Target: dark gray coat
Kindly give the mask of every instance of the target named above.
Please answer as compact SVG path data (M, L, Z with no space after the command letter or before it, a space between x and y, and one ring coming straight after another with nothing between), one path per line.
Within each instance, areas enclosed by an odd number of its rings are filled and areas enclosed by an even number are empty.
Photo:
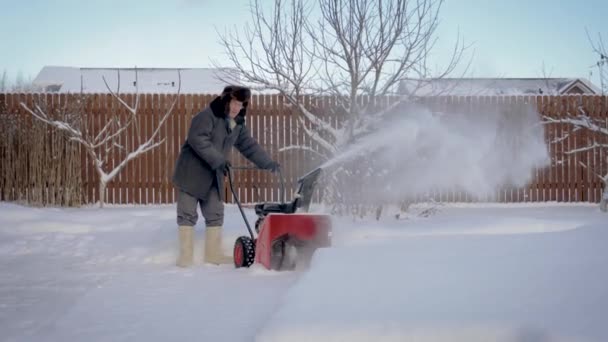
M231 131L224 111L224 106L218 97L205 109L193 117L186 140L182 146L176 164L172 180L176 188L202 200L206 200L210 190L219 191L220 199L224 201L224 176L222 167L228 158L231 147L236 147L244 156L258 167L264 169L270 168L273 162L269 155L251 136L244 122L246 110L242 110L236 120L237 124Z

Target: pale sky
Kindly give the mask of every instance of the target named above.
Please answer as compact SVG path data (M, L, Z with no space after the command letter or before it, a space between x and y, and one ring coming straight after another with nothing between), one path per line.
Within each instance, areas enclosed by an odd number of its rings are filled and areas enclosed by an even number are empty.
M34 78L44 65L87 67L210 67L212 58L222 60L223 51L217 40L215 28L223 29L243 25L249 18L249 0L122 0L0 0L0 73L6 69L12 81L20 71L25 78ZM438 64L450 53L449 49L458 31L467 43L471 43L474 54L470 77L543 77L542 64L551 77L586 77L599 84L595 77L589 75L598 59L592 52L585 29L596 35L601 32L608 43L608 25L603 17L608 13L608 0L592 0L560 2L547 0L502 0L498 1L466 0L446 0L441 13L441 23L437 32L439 41L433 55Z

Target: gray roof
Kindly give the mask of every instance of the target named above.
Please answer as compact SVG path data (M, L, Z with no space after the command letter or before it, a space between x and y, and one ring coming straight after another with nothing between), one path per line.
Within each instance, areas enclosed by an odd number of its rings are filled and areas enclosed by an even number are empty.
M557 95L578 93L587 94L601 94L600 89L594 85L589 80L582 78L444 78L440 79L410 79L402 81L399 87L400 93L416 96L429 96L446 95L469 96L522 95Z
M45 66L33 81L33 87L38 91L65 93L80 93L82 83L82 91L86 93L109 93L102 77L106 78L109 88L116 92L118 88L118 74L120 74L120 93L136 93L136 88L139 93L176 93L178 88L178 68L87 68L56 66ZM220 93L226 83L219 80L217 76L223 72L232 73L233 69L201 68L180 68L181 78L181 93L215 94ZM137 69L137 88L134 83Z

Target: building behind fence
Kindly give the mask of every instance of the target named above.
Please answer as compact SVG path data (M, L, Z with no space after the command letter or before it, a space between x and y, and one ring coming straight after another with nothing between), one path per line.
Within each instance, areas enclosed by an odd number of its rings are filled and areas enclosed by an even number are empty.
M21 101L28 104L44 103L48 110L66 113L76 99L75 95L55 94L0 94L0 158L0 200L24 202L34 205L55 205L68 206L93 203L99 200L97 176L89 157L79 145L69 141L60 133L37 121L20 106ZM492 200L502 202L599 202L603 185L598 176L608 173L608 157L604 148L575 154L565 154L566 151L585 146L593 139L605 139L597 143L608 143L606 136L597 136L581 131L560 142L548 144L552 161L550 167L534 170L534 180L524 188L505 187L497 191ZM181 94L173 113L162 129L165 144L133 161L107 186L106 202L112 204L158 204L175 202L175 194L170 179L179 149L185 138L191 117L209 104L215 95ZM292 111L278 95L253 95L246 121L253 136L283 165L287 189L293 189L299 176L319 163L310 152L294 149L279 151L290 146L304 146L318 148L304 133ZM473 111L477 108L495 106L507 111L523 104L533 104L541 114L556 118L560 118L582 106L590 116L608 123L607 96L522 96L484 97L445 96L425 99L426 105L438 110L458 108ZM279 200L280 183L276 176L264 171L247 170L235 172L235 185L243 203ZM139 114L144 136L150 133L171 102L173 95L157 94L141 94ZM126 118L127 112L109 94L90 94L83 109L92 115L91 130L99 130L113 112L118 110L121 117ZM417 199L451 202L474 201L468 194L448 189L438 189L419 195ZM313 112L328 113L335 100L329 97L305 97L304 102ZM560 123L545 126L546 139L548 143L572 131L572 127ZM233 165L244 166L248 162L235 152ZM326 113L325 117L337 128L340 119L329 117ZM124 144L134 144L134 131L130 136ZM112 168L118 159L110 157L107 161ZM127 95L126 102L134 103L133 95ZM233 196L225 189L229 203Z

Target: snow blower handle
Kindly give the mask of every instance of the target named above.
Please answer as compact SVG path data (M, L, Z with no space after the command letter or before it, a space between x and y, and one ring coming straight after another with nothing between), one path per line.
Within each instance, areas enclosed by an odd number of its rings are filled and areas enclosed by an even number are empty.
M280 192L281 199L281 203L285 203L285 195L286 197L285 190L285 180L284 176L282 172L282 168L278 167L278 171L281 183L281 194ZM252 166L245 166L237 167L231 166L230 169L237 170L259 170L259 168Z
M229 185L234 198L236 202L240 212L246 224L249 233L252 240L255 240L255 238L252 230L249 223L243 210L239 199L234 189L233 184L232 173L232 169L240 169L242 168L238 168L229 166L227 168L227 172L229 180Z
M246 224L249 233L252 240L256 240L255 239L253 232L245 214L242 208L239 198L234 189L232 174L233 169L241 170L258 169L254 167L233 167L228 164L226 168L229 181L229 185L232 195L236 202L240 212ZM281 171L279 167L279 172L281 179L282 194L281 195L284 204L285 189L284 191L284 179Z

